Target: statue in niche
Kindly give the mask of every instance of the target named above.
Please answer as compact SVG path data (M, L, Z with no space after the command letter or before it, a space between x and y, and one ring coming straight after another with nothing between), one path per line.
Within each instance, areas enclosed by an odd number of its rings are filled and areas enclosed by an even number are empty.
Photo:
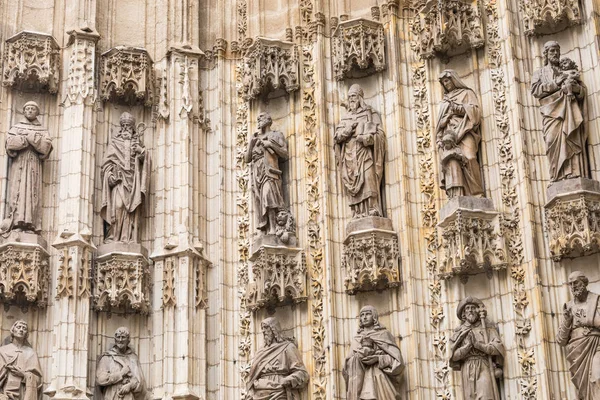
M125 112L120 115L120 130L110 139L102 166L102 200L101 215L108 227L105 237L105 243L117 242L128 243L137 243L139 239L138 229L140 224L141 210L146 197L149 185L150 169L150 161L141 139L143 132L143 124L135 126L135 118L130 114Z
M567 352L566 356L571 374L571 379L578 391L578 399L585 400L600 399L600 312L599 295L588 291L587 287L589 282L588 278L580 271L574 271L569 275L568 280L573 299L563 306L563 316L556 339L558 344L566 347Z
M275 317L269 317L262 321L261 326L265 344L263 348L257 351L252 363L248 378L248 394L250 399L259 400L300 400L300 391L308 384L309 374L303 363L300 353L292 339L282 337L281 328L279 322Z
M482 117L479 101L474 91L465 85L454 70L444 70L439 78L444 91L444 95L439 107L439 113L436 130L436 139L440 152L441 165L440 176L440 187L445 190L449 198L461 196L483 196L483 186L480 167L478 160L479 145L481 140L480 126Z
M40 112L38 104L30 100L23 107L24 118L9 130L6 137L6 152L12 161L8 175L8 203L7 208L8 216L2 221L0 232L5 233L12 231L23 231L29 233L40 233L41 227L42 209L41 205L42 185L42 161L47 159L52 150L51 139L47 129L42 127L37 117Z
M461 320L461 324L454 332L450 339L450 346L451 350L450 365L453 369L461 371L463 396L465 400L500 400L498 387L496 380L501 378L504 358L505 348L500 339L499 334L494 326L486 326L486 319L487 315L485 307L479 298L467 297L460 302L457 309L457 316Z
M342 118L335 131L335 150L342 179L350 205L353 219L368 217L382 217L381 185L383 178L386 149L386 137L383 130L380 114L364 103L364 93L360 85L354 84L348 89L347 112Z
M0 398L8 400L36 400L41 398L42 380L42 374L40 364L36 353L28 342L28 324L22 320L18 320L11 326L11 342L0 347Z
M352 341L350 353L346 359L343 372L347 390L347 400L361 400L365 399L382 400L390 400L399 399L400 394L397 388L399 378L404 368L403 358L392 334L379 323L377 310L371 306L366 306L361 309L359 317L359 328L357 334Z
M282 186L282 173L279 163L288 159L288 147L283 133L271 130L272 118L268 113L262 111L257 118L258 130L252 136L246 151L245 161L251 164L251 178L257 224L257 229L266 235L276 235L278 230L278 216L280 212L289 212L285 204Z
M588 176L588 162L586 146L587 136L584 129L586 87L580 79L578 67L571 59L566 58L560 59L560 45L554 41L550 41L544 44L544 66L534 73L531 89L533 96L539 99L540 109L542 116L544 137L546 144L546 152L549 163L551 181L556 182L565 179Z
M130 341L130 334L128 329L124 327L120 327L115 332L114 337L115 343L113 347L102 355L98 362L96 372L96 382L100 389L104 400L145 400L147 396L146 386L140 362L137 356L129 345Z

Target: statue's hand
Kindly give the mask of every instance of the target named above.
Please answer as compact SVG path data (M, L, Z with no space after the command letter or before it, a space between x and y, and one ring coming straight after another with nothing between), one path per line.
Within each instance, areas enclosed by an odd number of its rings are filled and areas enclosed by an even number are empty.
M375 355L371 356L369 356L362 358L361 362L366 365L373 365L379 362L379 357Z
M132 390L132 385L129 383L124 385L118 390L118 394L121 396L123 396L131 392Z
M136 154L140 154L143 153L144 150L145 149L138 144L136 143L132 145L133 149Z
M281 383L281 385L285 388L291 388L292 386L292 380L288 377L284 377Z
M34 131L32 131L27 134L27 141L31 144L35 144L38 142L39 142L41 135L38 133Z
M110 187L111 188L115 187L118 183L122 181L120 178L115 178L115 176L111 174L108 178L108 182Z
M561 74L556 78L555 83L559 86L561 86L566 79L567 79L567 75L565 74Z
M122 368L120 372L121 374L121 379L125 378L131 371L129 365L127 364L125 364L123 368Z
M24 378L24 373L20 368L15 365L10 364L5 367L12 373L12 374L19 377Z

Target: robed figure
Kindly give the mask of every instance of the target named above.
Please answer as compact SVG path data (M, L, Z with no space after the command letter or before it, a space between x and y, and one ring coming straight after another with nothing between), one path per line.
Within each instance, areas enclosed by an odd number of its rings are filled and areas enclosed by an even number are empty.
M482 116L480 104L475 92L464 84L454 70L444 70L438 79L443 87L444 93L443 98L439 106L439 113L436 128L437 143L441 151L440 187L445 190L449 198L460 196L479 196L483 194L483 186L480 166L478 160L479 147L481 140L481 132L480 127Z
M122 327L117 329L114 336L115 342L114 346L100 357L96 370L96 383L99 387L103 400L145 400L150 397L146 390L146 385L140 362L138 357L129 345L130 341L130 334L127 328Z
M461 324L454 332L450 339L450 367L461 372L463 396L464 400L500 400L496 379L502 378L502 369L504 362L505 348L500 339L498 332L494 326L486 326L486 314L484 305L479 299L472 297L467 297L460 302L457 309L457 316L461 320Z
M39 360L36 353L27 340L28 334L28 326L26 322L22 320L18 320L13 325L11 329L11 342L0 347L0 400L36 400L41 398L42 378L42 374Z
M383 217L381 190L386 152L386 139L380 115L364 102L364 91L359 85L355 84L349 88L347 107L348 111L342 118L335 131L335 151L339 166L338 167L351 209L353 219L372 216Z
M359 328L357 334L352 341L350 352L345 361L343 375L346 382L347 400L393 400L400 399L398 388L399 379L404 369L404 365L400 350L392 334L379 323L377 310L371 306L366 306L360 311L359 320Z
M309 378L308 372L302 361L301 355L293 340L282 336L280 324L276 318L270 317L262 321L261 326L265 342L265 346L257 352L253 359L248 378L248 395L251 400L300 400L300 390L307 385Z
M39 107L36 102L31 101L24 104L23 111L24 118L17 124L10 128L7 134L5 145L7 154L11 161L8 176L8 205L7 210L8 214L0 226L0 231L4 233L13 230L34 233L41 231L42 203L42 168L43 160L47 159L52 149L51 139L47 129L42 127L37 117L39 113Z
M573 79L569 70L561 70L560 47L556 41L550 41L544 45L544 66L534 73L531 88L532 95L539 99L547 157L549 162L550 178L552 182L564 179L588 176L588 162L586 146L587 136L585 131L584 122L586 111L585 107L586 87L579 79Z
M576 271L569 275L568 280L573 299L563 306L563 317L556 340L559 345L566 347L566 355L571 375L571 379L577 390L579 400L593 400L600 399L600 312L599 295L588 291L587 287L589 280L582 272Z
M143 204L148 192L150 172L150 163L149 156L140 139L141 132L137 132L134 116L126 112L120 116L120 129L109 141L102 166L102 198L101 215L108 227L105 237L105 243L115 242L132 243L137 243L139 239L138 231Z

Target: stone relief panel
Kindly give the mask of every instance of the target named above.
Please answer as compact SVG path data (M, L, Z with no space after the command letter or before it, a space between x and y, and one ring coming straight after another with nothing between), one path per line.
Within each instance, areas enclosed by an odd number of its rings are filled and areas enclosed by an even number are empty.
M583 23L582 8L579 0L519 0L519 6L523 20L526 35L531 36L543 35L556 33L571 26Z

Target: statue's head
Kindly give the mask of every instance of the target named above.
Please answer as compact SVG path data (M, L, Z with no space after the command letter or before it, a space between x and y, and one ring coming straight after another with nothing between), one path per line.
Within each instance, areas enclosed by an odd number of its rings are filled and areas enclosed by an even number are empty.
M28 334L28 325L26 321L22 320L17 320L12 326L10 330L12 338L18 338L24 341L27 340Z
M276 221L277 225L281 226L285 226L286 225L288 221L289 211L284 208L280 208L278 212L276 217Z
M39 105L34 101L29 101L24 104L22 111L23 111L23 115L30 121L34 121L36 119L40 112Z
M589 279L587 277L583 272L579 271L573 271L568 277L568 284L570 288L572 294L575 298L582 299L586 297L588 292L587 287L589 283Z
M130 334L129 330L125 327L121 327L116 330L114 335L115 345L120 352L123 353L126 351L129 345L130 341Z
M136 121L134 117L129 113L125 112L121 114L120 119L120 133L126 137L127 138L131 138L131 137L135 131L135 125Z
M261 112L258 116L257 118L258 128L261 130L266 127L270 127L272 124L272 119L269 113L265 112Z
M443 88L445 93L449 93L457 89L470 89L460 78L457 72L451 69L448 69L443 71L440 75L438 79L441 84Z
M543 56L544 58L544 65L547 65L549 63L553 65L558 65L560 60L560 44L556 41L549 41L544 44Z
M379 317L377 309L370 305L368 305L363 307L360 311L359 316L359 332L365 329L369 330L374 329L384 329L379 322Z
M477 323L480 319L480 311L484 307L482 302L477 298L469 296L461 301L458 306L457 311L457 316L460 320L464 322L468 322L471 324Z
M279 322L277 318L273 317L270 317L263 320L261 324L261 327L266 347L270 346L274 342L278 343L283 341L283 338L281 334L281 327Z
M348 94L348 107L349 111L354 112L360 108L364 108L364 92L361 86L357 84L353 84L349 89Z

